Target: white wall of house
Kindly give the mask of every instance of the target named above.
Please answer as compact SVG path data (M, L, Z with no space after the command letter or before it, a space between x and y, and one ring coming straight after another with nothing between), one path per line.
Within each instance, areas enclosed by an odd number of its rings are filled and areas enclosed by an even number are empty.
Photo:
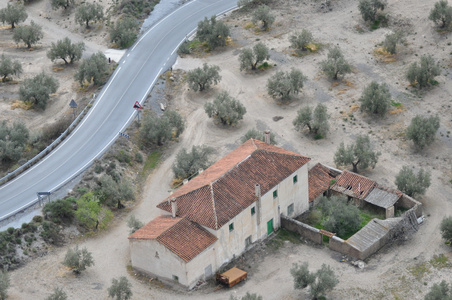
M272 221L274 231L280 227L280 214L292 216L296 216L309 209L308 178L308 167L305 165L295 172L261 197L260 213L257 202L254 203L218 230L207 229L218 238L216 256L217 254L217 269L235 257L241 254L246 250L247 239L253 243L258 240L265 239L268 235L268 223ZM293 205L293 212L288 215L288 209L289 205ZM292 179L297 176L296 182ZM277 196L273 197L276 190ZM260 214L260 222L257 219ZM253 206L255 213L252 213ZM231 223L233 228L230 230Z
M130 239L129 242L132 265L137 270L159 278L160 280L172 282L176 282L176 277L179 284L192 288L199 280L205 279L206 271L212 269L212 275L215 274L216 267L215 243L208 248L193 259L187 263L182 259L154 239Z

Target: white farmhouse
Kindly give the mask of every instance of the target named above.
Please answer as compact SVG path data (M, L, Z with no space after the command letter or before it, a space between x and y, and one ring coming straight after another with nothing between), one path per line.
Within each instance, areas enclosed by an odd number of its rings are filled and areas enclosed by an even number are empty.
M250 139L177 190L157 206L168 214L156 218L129 237L132 266L137 270L157 277L162 280L173 280L191 289L200 280L206 279L213 275L220 267L245 251L249 245L258 240L264 239L281 225L280 214L294 217L309 209L308 180L308 163L311 159L295 153L254 139Z

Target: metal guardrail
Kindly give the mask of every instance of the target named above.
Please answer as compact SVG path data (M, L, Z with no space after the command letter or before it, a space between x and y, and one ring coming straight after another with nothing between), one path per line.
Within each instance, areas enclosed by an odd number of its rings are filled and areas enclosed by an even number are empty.
M0 185L5 183L14 178L32 166L41 159L58 146L72 131L81 120L86 113L92 105L93 101L95 100L96 94L94 94L93 97L78 116L74 120L68 127L59 137L43 150L38 154L21 166L12 172L9 173L5 176L0 179ZM30 206L34 204L33 202Z

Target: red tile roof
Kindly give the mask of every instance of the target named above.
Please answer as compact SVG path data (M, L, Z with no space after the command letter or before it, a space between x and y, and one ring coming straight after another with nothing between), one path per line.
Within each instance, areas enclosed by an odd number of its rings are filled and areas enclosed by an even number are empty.
M376 185L376 182L370 179L352 172L347 171L345 170L336 178L337 180L335 184L331 188L331 189L349 196L359 199L364 199L369 193Z
M325 166L318 162L314 167L309 170L308 175L309 197L309 202L311 202L324 193L329 187L332 180L335 179L335 174L329 168Z
M218 239L199 225L192 222L185 218L173 218L170 216L159 216L131 235L130 234L129 239L155 239L186 262L188 262L205 250Z
M254 139L250 139L235 150L231 152L176 191L156 207L171 212L171 206L167 201L172 198L177 198L177 216L186 216L192 221L213 229L219 229L246 208L256 201L255 193L255 185L260 183L262 196L267 192L308 162L310 158L295 153Z

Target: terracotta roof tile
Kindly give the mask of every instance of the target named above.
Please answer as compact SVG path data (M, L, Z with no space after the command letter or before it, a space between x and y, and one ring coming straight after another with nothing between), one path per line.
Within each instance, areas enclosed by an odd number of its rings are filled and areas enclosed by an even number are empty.
M352 172L347 171L343 171L341 175L336 178L337 180L335 184L331 188L331 189L349 196L359 199L364 199L369 193L376 185L376 182L370 179Z
M186 262L191 260L215 242L217 238L197 224L191 222L186 218L173 218L170 216L159 216L128 237L131 239L155 239Z
M250 205L257 200L254 194L256 184L261 184L261 193L264 194L308 162L310 158L295 153L257 140L250 139L235 150L228 154L203 172L176 191L164 201L160 203L158 207L169 212L171 211L171 205L167 202L171 198L177 198L178 216L186 216L192 221L213 229L218 229L225 224Z
M335 177L336 173L327 167L321 164L322 163L317 163L314 167L309 170L308 174L309 196L309 202L311 202L324 193L329 187L331 182Z

